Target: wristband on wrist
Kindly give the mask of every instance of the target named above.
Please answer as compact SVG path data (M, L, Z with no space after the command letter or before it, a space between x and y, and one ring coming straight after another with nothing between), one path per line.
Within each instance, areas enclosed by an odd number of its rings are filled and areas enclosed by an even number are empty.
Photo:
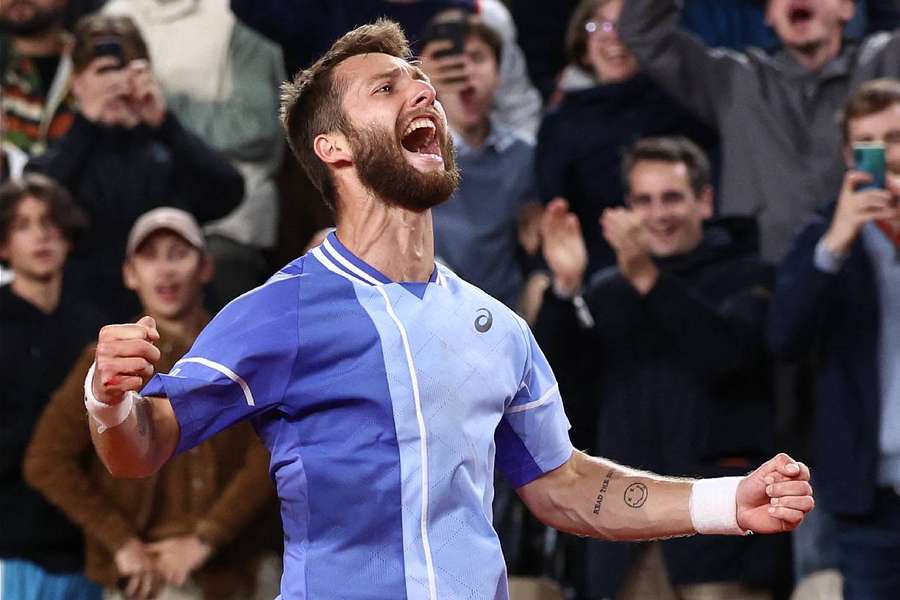
M737 489L743 477L722 477L694 481L690 497L690 514L693 527L699 534L740 535L747 535L753 532L742 530L737 524L737 510L736 499Z
M125 394L121 402L113 405L98 401L92 391L92 382L96 363L92 363L85 379L84 388L84 397L86 409L92 418L99 423L98 433L103 433L108 429L121 425L126 420L134 405L135 399L138 395L130 391Z

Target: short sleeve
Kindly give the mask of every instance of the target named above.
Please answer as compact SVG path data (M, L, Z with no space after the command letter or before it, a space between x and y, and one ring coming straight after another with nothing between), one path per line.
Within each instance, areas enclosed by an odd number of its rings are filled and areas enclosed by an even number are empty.
M564 411L558 385L549 364L530 331L523 322L528 344L524 377L517 393L507 406L495 434L496 454L496 465L513 487L518 488L559 467L570 458L573 448L568 433L570 425Z
M281 272L264 285L232 301L203 330L188 353L174 365L170 373L155 375L141 392L145 396L164 396L171 400L181 431L176 453L188 450L233 424L277 406L282 400L293 370L298 348L298 276Z

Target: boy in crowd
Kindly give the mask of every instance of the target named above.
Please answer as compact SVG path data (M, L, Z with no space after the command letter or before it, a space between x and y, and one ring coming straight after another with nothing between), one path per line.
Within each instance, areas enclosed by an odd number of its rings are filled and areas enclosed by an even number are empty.
M900 575L896 568L900 555L900 358L900 129L900 80L885 79L867 83L849 99L843 115L844 155L848 169L840 196L811 220L795 239L791 250L779 268L769 323L770 343L775 351L793 359L813 352L817 368L815 440L823 507L838 518L834 534L838 566L844 578L844 596L847 600L900 597ZM883 189L874 184L873 175L854 168L853 144L884 143L886 166Z
M64 189L45 177L32 174L0 186L0 258L13 273L12 283L0 287L0 383L4 416L0 425L0 560L0 589L5 597L21 600L88 600L99 597L99 591L79 574L83 564L82 537L76 526L25 484L21 468L22 458L34 427L53 390L60 384L83 347L103 320L81 299L63 291L63 270L70 250L86 225L85 217Z
M268 455L247 424L228 430L169 464L157 477L138 480L113 479L93 452L81 402L83 382L96 352L91 344L85 350L41 417L24 461L25 476L30 483L83 528L87 540L85 556L87 576L107 588L106 598L172 598L246 598L253 597L261 554L257 538L246 532L273 494L267 475ZM126 285L139 296L144 314L154 317L160 332L161 362L170 365L183 355L209 318L202 306L202 289L214 272L198 225L187 212L165 206L146 213L135 224L129 236L123 274ZM278 592L274 590L258 590L270 598Z
M453 44L447 39L429 39L424 46L422 68L431 79L446 113L457 154L458 167L463 175L459 186L449 202L434 208L435 252L456 273L514 309L518 308L523 284L523 272L518 235L523 216L538 206L534 170L534 146L519 134L491 118L498 90L503 41L496 32L479 20L470 17L465 23L464 43L460 53L447 55Z

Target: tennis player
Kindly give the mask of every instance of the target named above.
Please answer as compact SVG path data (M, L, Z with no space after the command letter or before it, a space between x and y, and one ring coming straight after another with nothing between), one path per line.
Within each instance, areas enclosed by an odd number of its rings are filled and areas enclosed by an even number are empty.
M807 467L781 453L746 477L680 481L633 470L574 451L554 375L524 322L500 303L434 262L431 207L448 199L458 182L445 116L426 75L412 62L403 32L392 22L382 21L348 32L319 60L284 87L282 117L295 155L336 213L336 229L322 244L283 268L264 285L234 300L212 321L170 373L153 375L158 334L152 318L103 328L85 391L94 443L111 473L135 477L151 475L174 454L185 451L232 424L249 418L271 452L271 472L281 500L285 540L283 599L505 600L508 596L504 557L491 521L492 479L495 466L515 486L529 509L544 522L566 532L609 539L634 540L708 533L717 534L773 533L794 529L814 506Z

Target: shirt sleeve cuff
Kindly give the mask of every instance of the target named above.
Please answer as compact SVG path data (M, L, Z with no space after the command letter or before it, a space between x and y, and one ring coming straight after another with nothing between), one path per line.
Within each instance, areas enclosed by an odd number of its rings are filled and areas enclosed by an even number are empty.
M849 254L841 254L834 252L826 247L824 235L816 245L814 253L814 265L819 271L830 274L835 274L839 272L847 258Z

